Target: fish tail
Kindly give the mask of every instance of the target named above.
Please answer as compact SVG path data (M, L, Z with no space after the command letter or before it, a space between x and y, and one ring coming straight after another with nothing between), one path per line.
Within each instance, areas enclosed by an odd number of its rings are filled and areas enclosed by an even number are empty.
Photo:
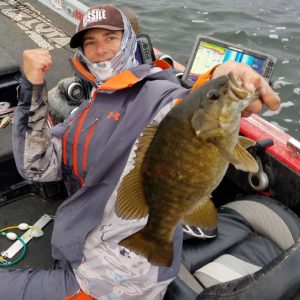
M119 242L119 245L124 247L136 253L136 254L144 256L152 265L161 266L170 266L172 262L173 258L173 243L169 241L161 240L155 240L152 238L150 239L145 229L139 231L124 239Z

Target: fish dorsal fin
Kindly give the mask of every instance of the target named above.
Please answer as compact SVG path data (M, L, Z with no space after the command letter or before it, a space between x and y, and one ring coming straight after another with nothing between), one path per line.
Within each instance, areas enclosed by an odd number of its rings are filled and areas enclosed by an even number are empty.
M209 197L206 198L202 200L201 200L199 204L188 214L186 214L183 218L183 220L186 224L199 227L210 229L215 229L217 225L218 218L216 209L213 203Z
M243 136L239 136L239 143L244 149L248 149L249 147L254 146L256 145L256 141L253 140L249 138Z
M149 208L145 200L143 185L142 174L141 170L144 157L149 146L158 127L152 126L148 126L144 131L142 135L140 136L136 151L135 163L134 167L123 179L117 193L117 197L115 209L116 214L120 217L124 219L139 219L147 216Z
M247 142L246 139L242 139L242 144L241 146L238 142L235 148L232 153L228 151L223 147L218 147L219 150L224 157L232 164L233 164L236 169L241 170L246 172L250 172L254 173L258 172L258 165L254 157L244 148L250 146L250 138Z

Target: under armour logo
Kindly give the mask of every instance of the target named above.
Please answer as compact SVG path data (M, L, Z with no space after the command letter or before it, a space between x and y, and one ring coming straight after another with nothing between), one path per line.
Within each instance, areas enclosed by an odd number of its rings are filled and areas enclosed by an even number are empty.
M107 119L109 119L113 118L115 120L113 121L118 121L119 119L121 114L118 112L109 112L107 116Z

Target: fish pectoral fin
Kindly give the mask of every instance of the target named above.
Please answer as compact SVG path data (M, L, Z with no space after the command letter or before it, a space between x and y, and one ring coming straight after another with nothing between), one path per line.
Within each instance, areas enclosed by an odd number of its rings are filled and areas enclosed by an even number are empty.
M241 170L247 172L257 173L259 168L257 163L253 156L242 146L239 144L237 144L232 155L228 154L226 157L229 161L229 162L233 164L236 169Z
M192 128L193 128L196 135L198 135L201 130L203 124L204 114L204 110L200 109L194 113L192 118L191 120Z
M214 204L209 197L208 197L203 200L201 200L199 204L189 213L184 216L183 220L186 224L198 227L210 229L216 229L218 220L217 211L214 205Z
M253 140L249 138L243 136L239 136L239 143L244 149L248 149L249 147L254 146L256 145L256 141Z
M204 130L209 129L209 123L208 125L205 121L204 123L205 117L205 111L202 109L198 109L193 115L191 121L192 127L196 135L199 135L200 132ZM202 127L205 126L206 128Z
M139 219L147 216L149 208L146 202L144 193L142 176L142 172L141 170L144 157L156 131L157 127L153 126L148 126L144 131L140 137L137 146L136 152L135 163L134 167L123 179L117 192L117 198L115 207L115 211L118 216L124 219Z
M198 109L193 115L191 119L191 125L197 137L201 134L201 136L205 138L220 134L220 130L218 125L219 121L218 120L211 117L203 110L205 109Z

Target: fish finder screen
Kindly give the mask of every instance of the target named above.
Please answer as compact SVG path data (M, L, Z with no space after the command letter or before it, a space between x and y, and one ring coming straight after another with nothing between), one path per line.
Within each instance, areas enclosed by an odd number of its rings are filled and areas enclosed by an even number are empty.
M263 74L266 58L259 57L236 50L232 48L222 46L205 41L200 41L198 48L196 51L195 57L188 75L187 79L191 80L194 82L197 80L198 76L204 73L217 64L223 63L231 60L239 62L243 62L251 67L256 71L261 74Z

